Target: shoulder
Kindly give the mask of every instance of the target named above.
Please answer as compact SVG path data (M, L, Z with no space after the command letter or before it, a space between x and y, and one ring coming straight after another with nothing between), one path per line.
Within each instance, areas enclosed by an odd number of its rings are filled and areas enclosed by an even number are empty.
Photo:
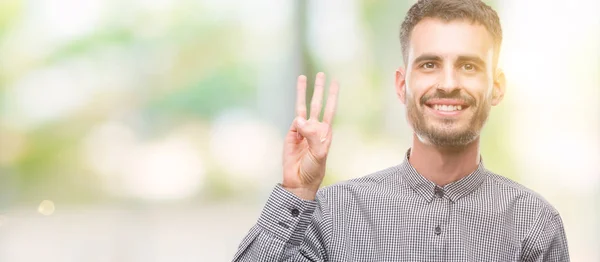
M324 197L330 199L333 197L338 197L350 194L351 195L374 193L383 190L384 188L393 187L394 184L400 182L400 177L399 166L397 165L380 170L364 176L340 182L321 188L318 193L319 197L323 198Z
M559 215L558 211L541 195L527 187L515 181L489 171L486 186L491 187L495 193L495 196L501 200L509 202L513 205L532 212L539 216L553 217Z
M514 219L514 227L519 232L522 248L521 260L526 261L537 261L542 257L554 256L553 261L568 261L568 250L563 222L558 211L542 196L530 189L510 179L509 179L493 173L489 175L489 182L501 192L508 192L500 195L510 195L515 196L510 202L514 208L511 213Z

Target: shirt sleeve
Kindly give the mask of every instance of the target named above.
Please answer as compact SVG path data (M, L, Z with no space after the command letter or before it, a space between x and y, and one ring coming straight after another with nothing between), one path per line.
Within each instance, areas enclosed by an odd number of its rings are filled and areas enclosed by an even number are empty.
M257 224L252 227L240 245L233 261L309 261L313 262L320 261L328 261L326 249L327 240L330 230L329 222L324 198L320 191L314 201L302 200L278 184L272 192L258 220Z
M524 250L522 254L522 261L541 262L566 262L570 261L567 242L562 219L558 213L550 215L548 219L543 219L539 226L533 232L530 236L531 238L523 244Z

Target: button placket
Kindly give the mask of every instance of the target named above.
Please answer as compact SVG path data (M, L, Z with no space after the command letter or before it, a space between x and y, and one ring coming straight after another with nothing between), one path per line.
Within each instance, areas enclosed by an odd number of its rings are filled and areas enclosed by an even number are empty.
M444 197L445 194L444 189L438 186L434 186L434 197L436 205L440 209L438 209L440 216L436 218L438 219L434 225L433 232L435 236L441 236L443 230L442 226L444 226L447 219L448 202Z

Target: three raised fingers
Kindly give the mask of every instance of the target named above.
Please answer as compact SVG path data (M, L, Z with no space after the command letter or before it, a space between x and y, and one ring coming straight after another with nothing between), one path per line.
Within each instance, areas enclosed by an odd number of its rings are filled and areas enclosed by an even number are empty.
M325 81L325 73L319 72L316 77L314 90L311 103L310 118L314 118L318 119L321 111ZM332 121L335 114L339 89L339 83L336 81L332 81L329 90L325 109L323 117L323 122L330 124ZM302 75L298 77L297 84L296 115L305 119L307 119L306 99L306 91L307 81L306 76Z

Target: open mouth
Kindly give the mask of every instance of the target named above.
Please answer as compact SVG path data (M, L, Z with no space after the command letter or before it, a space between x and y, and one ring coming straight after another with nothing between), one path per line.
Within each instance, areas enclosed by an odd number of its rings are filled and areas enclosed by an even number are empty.
M426 106L431 109L436 113L443 115L456 115L466 110L470 106L464 102L459 100L439 99L433 99L425 103Z
M469 106L467 105L448 105L438 104L435 104L431 105L426 105L429 107L435 110L440 111L449 112L458 111L462 111L462 110L467 108Z

